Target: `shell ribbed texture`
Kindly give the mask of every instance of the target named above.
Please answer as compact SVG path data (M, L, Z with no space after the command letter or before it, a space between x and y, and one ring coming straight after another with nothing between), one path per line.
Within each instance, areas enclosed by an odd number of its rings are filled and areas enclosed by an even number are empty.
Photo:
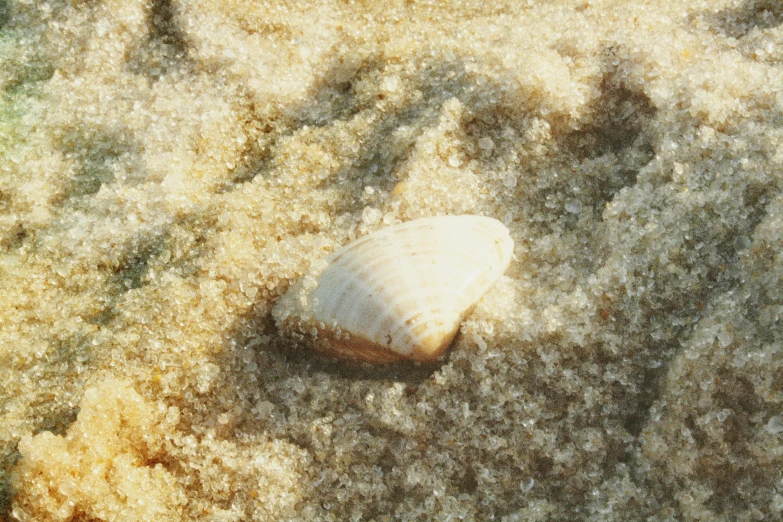
M503 274L511 259L513 244L505 227L495 219L479 216L464 215L424 218L397 225L368 235L340 249L331 257L310 296L310 323L320 325L321 334L331 338L329 342L315 347L338 356L376 361L404 359L434 360L449 347L464 317L493 283Z

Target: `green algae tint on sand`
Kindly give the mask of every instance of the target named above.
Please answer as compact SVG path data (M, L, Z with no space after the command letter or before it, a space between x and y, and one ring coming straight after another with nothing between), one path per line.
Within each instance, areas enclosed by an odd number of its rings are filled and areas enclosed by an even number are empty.
M202 0L6 0L0 11L0 517L26 521L345 520L684 520L777 520L783 512L783 341L779 319L783 304L783 6L770 0L429 2L253 2ZM341 246L379 230L424 217L463 214L491 216L507 227L515 243L514 262L461 324L454 344L439 365L373 370L331 362L294 346L277 328L271 311L288 289Z

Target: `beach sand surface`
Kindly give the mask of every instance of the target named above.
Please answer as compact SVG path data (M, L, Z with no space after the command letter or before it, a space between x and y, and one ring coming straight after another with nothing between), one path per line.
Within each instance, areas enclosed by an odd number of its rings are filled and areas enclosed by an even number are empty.
M496 1L0 0L0 518L23 521L670 521L748 521L783 519L783 4L777 0ZM463 323L454 346L438 364L376 367L328 360L298 345L276 327L270 310L291 285L340 246L373 231L422 216L476 214L494 217L508 226L516 247L510 267Z

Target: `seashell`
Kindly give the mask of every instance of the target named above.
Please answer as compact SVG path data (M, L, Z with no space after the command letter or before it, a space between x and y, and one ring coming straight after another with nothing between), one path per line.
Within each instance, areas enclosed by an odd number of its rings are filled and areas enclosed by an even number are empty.
M435 361L450 346L463 320L482 296L504 273L512 257L513 243L505 226L495 219L471 215L458 215L418 219L374 232L344 246L327 259L325 268L304 277L287 292L274 307L273 314L278 327L319 351L341 359L357 359L372 362L391 362L400 360Z

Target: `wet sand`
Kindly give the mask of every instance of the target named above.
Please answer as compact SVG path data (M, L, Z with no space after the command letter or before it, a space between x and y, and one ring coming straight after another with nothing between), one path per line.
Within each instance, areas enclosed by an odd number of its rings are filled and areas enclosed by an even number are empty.
M271 2L151 0L29 1L0 2L0 516L24 521L463 520L533 521L560 520L774 520L783 516L783 117L783 6L775 0L484 2ZM324 360L277 332L269 310L309 267L350 240L389 225L425 216L467 213L493 216L508 226L516 245L510 268L465 321L453 348L439 364L375 367Z

